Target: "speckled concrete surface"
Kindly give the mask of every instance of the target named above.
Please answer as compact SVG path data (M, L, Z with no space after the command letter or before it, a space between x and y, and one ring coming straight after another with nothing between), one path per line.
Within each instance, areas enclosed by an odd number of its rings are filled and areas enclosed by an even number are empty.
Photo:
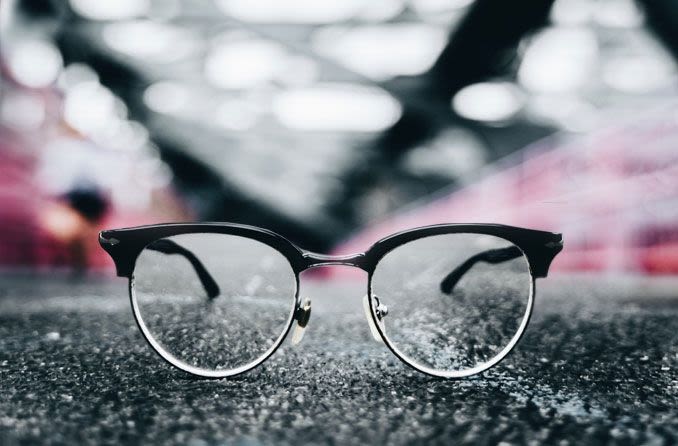
M493 444L500 442L538 444L674 444L678 439L678 287L675 279L637 283L627 280L556 277L539 282L534 316L522 341L504 362L478 377L456 381L439 380L422 375L401 364L385 347L372 340L360 306L364 283L302 282L302 294L313 298L313 314L304 340L295 348L287 341L264 366L233 380L196 380L164 363L145 343L133 320L123 279L74 283L64 279L6 276L0 278L0 444L151 443L203 445L216 444L324 444L362 443Z

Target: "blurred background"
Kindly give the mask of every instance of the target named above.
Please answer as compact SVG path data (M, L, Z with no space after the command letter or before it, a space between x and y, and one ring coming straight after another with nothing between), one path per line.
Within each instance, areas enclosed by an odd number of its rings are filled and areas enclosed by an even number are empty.
M99 229L171 221L230 221L266 227L313 251L343 253L363 250L379 238L401 229L446 222L494 222L564 232L565 250L554 262L554 270L651 275L678 273L678 91L676 61L678 54L678 3L673 0L537 0L523 3L500 0L347 0L328 2L305 0L0 0L0 269L112 271L112 264L98 247L96 234Z

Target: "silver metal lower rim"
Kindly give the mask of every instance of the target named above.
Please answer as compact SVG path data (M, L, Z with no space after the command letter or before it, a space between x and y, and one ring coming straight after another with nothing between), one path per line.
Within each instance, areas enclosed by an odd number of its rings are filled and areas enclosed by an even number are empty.
M271 356L283 342L293 324L297 305L299 288L298 277L295 281L294 305L293 305L282 333L270 347L265 352L252 362L233 369L217 370L206 369L189 365L173 355L164 348L154 337L144 322L138 304L134 286L134 276L131 276L129 286L129 291L133 312L136 322L149 345L166 361L177 368L194 375L207 378L223 378L238 375L248 371L259 365Z
M377 328L384 342L399 359L409 366L423 373L438 377L447 378L463 378L478 374L494 366L506 357L519 341L524 333L531 316L534 304L535 284L534 277L530 274L531 278L530 283L530 288L527 306L520 325L518 329L507 345L496 355L488 361L481 363L474 367L467 369L456 371L443 371L421 365L415 361L410 359L393 344L386 335L377 322L377 317L373 302L374 302L371 289L369 302L371 310L371 314Z

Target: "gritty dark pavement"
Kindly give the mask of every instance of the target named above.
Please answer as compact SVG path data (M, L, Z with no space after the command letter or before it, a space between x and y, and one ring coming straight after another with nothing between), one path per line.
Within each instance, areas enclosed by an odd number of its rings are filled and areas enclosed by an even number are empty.
M294 348L288 340L263 366L234 379L214 380L195 379L167 364L148 347L133 320L124 279L89 279L77 281L60 277L0 275L0 445L26 444L145 443L202 445L427 443L432 444L675 444L678 439L678 281L674 279L634 280L629 278L555 277L538 281L535 312L523 339L505 361L479 376L452 382L425 376L405 366L383 346L372 339L360 305L365 282L336 283L302 279L302 294L313 299L313 313L304 340Z

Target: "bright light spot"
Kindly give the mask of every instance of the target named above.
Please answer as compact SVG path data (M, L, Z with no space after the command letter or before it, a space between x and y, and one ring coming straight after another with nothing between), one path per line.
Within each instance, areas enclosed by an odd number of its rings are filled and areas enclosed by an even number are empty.
M39 159L36 171L36 180L43 190L52 195L59 195L75 187L78 182L94 179L96 183L106 186L110 185L119 173L115 168L110 172L105 172L110 169L109 163L102 163L102 160L108 161L105 154L100 151L96 150L96 146L89 141L70 138L58 137L47 142L44 150Z
M110 124L97 134L92 136L93 140L101 145L111 149L130 152L134 152L143 148L148 142L148 131L143 125L137 122L120 119L113 119Z
M594 9L598 7L599 3L595 3L590 0L556 0L551 9L550 16L553 23L561 25L584 25L588 24L592 17Z
M322 1L308 0L217 0L217 4L222 10L226 14L240 20L257 23L283 23L306 24L325 24L348 20L356 15L363 9L365 4L363 0Z
M139 162L136 168L139 172L139 178L147 188L152 189L165 187L170 184L173 177L171 169L162 160L155 158L148 158Z
M603 26L614 28L633 28L641 26L644 20L644 14L633 0L610 0L596 3L596 7L593 11L596 22Z
M663 60L659 57L643 56L618 58L608 61L603 67L602 77L605 82L613 88L620 91L630 93L644 93L656 90L674 84L676 79L674 65L667 60Z
M452 10L464 8L470 6L475 0L410 0L411 5L416 12L422 14L434 14Z
M521 83L527 88L534 91L551 93L572 91L582 87L592 79L598 56L598 47L595 34L591 30L582 28L549 28L539 34L530 42L519 69L518 76Z
M527 108L527 114L533 120L551 125L556 125L570 131L581 132L590 130L597 125L596 114L596 109L589 103L575 96L558 94L556 95L536 95L530 99Z
M51 236L63 243L73 242L82 231L83 221L82 216L71 207L56 205L52 204L41 208L41 212L39 216L40 220L40 226L44 228ZM47 338L49 341L54 341L59 338L53 339Z
M284 48L276 43L265 40L244 40L219 44L208 54L205 63L205 76L212 85L227 89L247 89L269 81L275 77L285 62L286 52Z
M473 0L410 0L411 8L422 20L430 23L434 23L447 28L454 25L458 20L462 18L465 13L468 6L473 3Z
M36 40L28 40L17 43L9 48L9 57L8 61L10 71L15 80L25 86L32 88L41 88L49 86L57 79L62 67L63 62L61 55L56 47L52 44L46 41Z
M358 19L375 22L380 22L392 19L404 11L405 5L403 0L371 0L361 9L357 16Z
M4 0L3 3L4 7L0 7L0 36L4 37L3 35L5 31L9 28L10 24L13 20L13 16L15 12L16 6L16 0Z
M103 39L112 49L127 55L147 61L165 63L176 61L192 53L198 46L198 42L191 32L176 26L145 20L107 24L103 31Z
M239 131L247 130L253 127L259 119L260 113L256 106L246 101L238 100L230 100L223 103L218 107L214 116L216 124L228 130Z
M71 63L64 69L59 77L58 82L59 87L63 90L67 90L80 83L87 82L98 82L99 78L97 73L93 69L87 65L79 63Z
M187 87L175 82L158 82L149 86L145 91L143 95L144 103L152 110L159 113L174 114L181 112L187 105L189 98L189 93Z
M116 117L116 100L112 93L106 88L95 82L85 82L74 86L66 95L64 107L64 119L75 129L84 134L89 135L94 134L103 130L110 124L111 119Z
M128 19L144 15L150 10L150 0L70 0L70 4L74 11L85 18L93 20L117 20Z
M320 70L317 62L309 57L301 56L297 56L289 55L285 61L283 66L276 75L276 79L285 84L291 86L302 86L310 84L318 78Z
M446 40L446 33L445 29L423 24L401 23L397 24L367 26L350 29L340 28L329 28L318 31L313 38L314 47L319 52L338 61L350 69L377 80L384 80L401 75L417 75L429 70L444 47Z
M294 129L314 131L339 131L376 132L389 128L399 119L401 112L400 104L392 97L378 88L349 84L340 84L326 83L307 88L287 91L278 94L274 99L272 108L274 114L283 125Z
M42 101L39 97L29 94L20 92L9 91L4 93L0 102L0 120L3 124L21 131L29 131L36 130L41 126L45 119L46 113L44 105Z
M134 181L129 181L130 184L116 184L116 187L112 189L111 197L113 202L116 203L116 208L132 210L137 212L141 211L148 210L152 202L152 197L151 190L148 189L149 185L149 180L140 176L147 172L141 171L134 179Z
M486 152L485 148L475 135L463 129L449 129L442 132L431 141L407 153L404 162L406 167L415 174L422 175L427 175L431 174L452 177L465 175L478 169L486 162L485 156Z
M183 7L182 8L181 0L164 0L160 1L153 1L150 9L148 13L149 18L153 20L166 21L171 20L181 15Z
M511 119L521 110L525 103L525 96L515 84L507 82L484 82L470 85L462 89L453 97L452 106L456 113L465 118L473 120L497 123Z

